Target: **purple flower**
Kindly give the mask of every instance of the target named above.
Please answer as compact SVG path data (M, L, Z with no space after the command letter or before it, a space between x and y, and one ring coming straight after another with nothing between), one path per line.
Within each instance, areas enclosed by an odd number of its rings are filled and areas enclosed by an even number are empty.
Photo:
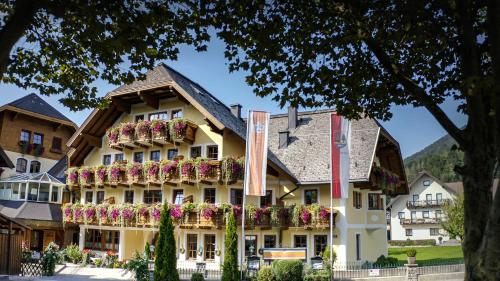
M149 213L148 208L144 207L142 207L139 211L139 213L141 216L146 217L148 214Z
M131 135L133 133L134 129L134 124L132 123L126 123L122 125L122 127L121 131L122 135L126 136L127 137Z
M87 208L85 211L85 217L88 219L93 218L95 214L95 210L92 208Z
M130 208L126 208L122 210L122 214L123 218L127 220L131 220L134 216L134 214L133 210L129 209Z
M242 213L242 211L241 206L237 205L235 205L232 207L233 211L235 217L239 217Z
M80 219L82 217L83 213L83 211L82 210L78 208L79 209L75 209L74 212L74 218L76 219Z
M303 210L301 213L301 217L304 224L309 224L309 223L311 219L311 213L307 210Z
M156 175L158 171L158 166L156 165L154 165L150 167L148 171L148 175L150 176L154 176Z
M106 174L106 170L105 168L101 168L99 169L98 169L97 173L99 180L104 181L105 179Z
M163 124L159 122L155 124L152 129L153 131L153 133L159 133L161 132L163 128Z
M258 224L259 222L260 224L262 217L264 211L261 209L257 209L255 213L255 220Z
M323 220L328 218L329 216L329 212L324 208L322 208L319 213L320 220L321 219Z
M208 220L212 219L214 215L215 212L214 211L212 208L206 208L202 210L202 214L203 218L207 219Z
M170 214L174 219L178 219L182 218L182 211L179 205L176 205L174 208L170 209Z
M65 218L66 217L70 217L72 215L72 211L71 208L68 207L64 209Z
M181 171L183 176L191 176L192 170L193 170L193 166L192 163L184 163L186 164L182 165L182 169Z
M90 172L87 170L83 170L80 174L81 177L85 180L87 180L90 176Z
M117 209L113 209L111 212L111 217L113 220L117 220L120 214L120 211Z
M112 179L114 180L118 180L118 179L120 175L120 168L116 167L112 167L110 170L110 174Z
M76 172L73 172L69 173L69 180L72 182L76 182L78 178L78 176Z
M98 209L100 217L103 218L107 217L108 214L107 209L108 208L102 207Z
M151 215L155 221L159 221L160 219L161 213L159 209L155 208L153 208L151 214Z
M180 135L181 134L183 133L187 126L185 123L181 122L177 122L173 127L176 133Z
M198 172L200 177L208 177L211 169L210 170L210 165L206 162L201 162L198 166Z

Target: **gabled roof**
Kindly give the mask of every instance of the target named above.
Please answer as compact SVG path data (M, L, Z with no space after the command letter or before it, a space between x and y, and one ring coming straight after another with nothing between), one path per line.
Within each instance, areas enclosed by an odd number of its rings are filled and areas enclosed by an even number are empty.
M228 130L234 133L244 141L246 137L246 126L244 121L233 115L228 107L198 84L178 72L165 64L161 64L147 72L144 80L138 80L128 85L121 86L107 94L105 98L113 100L117 98L129 98L124 102L131 103L141 102L137 94L139 92L148 92L159 97L160 93L155 92L156 89L169 87L180 95L180 97L190 103L206 117L215 126L220 130ZM86 156L91 150L84 143L84 135L89 134L96 137L102 137L105 133L106 128L118 119L121 114L113 104L106 109L95 109L68 142L69 146L74 148L69 155L71 164L73 165L75 155L81 154ZM268 155L271 165L287 174L295 181L291 173L283 163L270 151ZM80 160L83 157L78 156ZM104 119L107 121L99 121ZM99 126L95 125L99 122Z
M11 169L15 167L11 160L5 152L1 146L0 147L0 167L6 167Z
M66 183L66 177L65 172L67 169L67 156L65 155L53 166L49 169L47 173L54 177L63 183Z
M40 117L40 115L49 118L54 121L57 120L61 123L76 128L76 124L74 123L63 114L49 104L44 100L37 95L32 93L0 107L0 111L9 110L27 114L32 113L36 116Z

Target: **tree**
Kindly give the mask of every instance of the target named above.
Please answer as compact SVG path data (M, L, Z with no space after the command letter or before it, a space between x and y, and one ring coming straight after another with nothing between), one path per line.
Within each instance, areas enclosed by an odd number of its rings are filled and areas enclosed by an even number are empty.
M199 8L200 23L215 26L216 33L226 44L225 56L229 61L229 70L242 70L248 73L246 79L258 96L271 96L283 106L289 103L294 106L315 107L334 107L338 113L352 120L365 116L385 120L391 118L391 105L409 105L426 108L453 138L464 153L463 165L456 166L455 171L463 178L465 238L463 242L467 280L494 280L500 273L500 191L494 197L491 190L494 168L500 160L500 31L500 2L492 0L420 1L261 1L208 1ZM440 107L445 100L456 100L459 105L457 109L468 116L466 128L458 128Z
M460 195L454 198L452 203L447 203L443 208L444 216L445 220L441 224L443 229L447 231L451 238L459 237L463 242L465 233L464 226L464 199L462 195Z
M61 103L73 110L78 110L106 105L105 100L97 96L97 89L93 83L99 79L117 85L131 82L136 77L142 78L141 71L151 68L160 60L177 58L179 44L188 44L203 51L206 32L199 28L191 18L190 9L184 1L152 0L93 1L61 0L7 0L0 3L0 77L3 83L12 83L23 88L32 88L45 95L62 94Z
M174 228L171 216L169 211L168 204L164 204L164 207L161 213L159 231L159 235L155 250L156 257L154 271L154 281L179 281L179 276L176 265L177 260L174 232Z
M240 280L240 276L238 268L238 244L237 246L238 240L236 230L236 222L234 212L230 211L228 217L226 227L225 246L225 250L224 259L222 267L223 272L221 279L223 281L235 281Z

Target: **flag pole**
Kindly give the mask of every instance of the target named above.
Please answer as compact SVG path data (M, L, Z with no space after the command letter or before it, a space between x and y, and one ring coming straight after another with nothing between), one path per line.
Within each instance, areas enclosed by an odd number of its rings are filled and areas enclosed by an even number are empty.
M334 138L332 135L332 115L330 115L330 155L329 159L331 164L330 167L330 179L331 183L330 188L330 233L329 256L330 272L331 280L333 280L333 246L332 248L333 242L333 171L332 150L334 142Z
M246 143L245 152L245 161L244 178L243 187L242 210L242 234L240 246L241 247L240 258L240 280L242 281L244 280L243 271L243 267L245 251L245 241L246 243L245 234L245 209L246 199L247 179L248 168L247 166L249 154L248 140L250 132L250 128L252 121L251 110L248 110L247 121Z

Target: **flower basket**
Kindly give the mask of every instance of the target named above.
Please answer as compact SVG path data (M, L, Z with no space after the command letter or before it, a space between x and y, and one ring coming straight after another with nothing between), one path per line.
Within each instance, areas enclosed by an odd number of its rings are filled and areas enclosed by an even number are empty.
M160 165L160 176L161 180L165 182L166 181L178 180L179 176L178 161L161 160Z
M221 177L220 166L220 161L214 160L201 159L197 159L195 160L196 170L196 175L198 180L211 181L219 181Z
M180 141L192 143L195 139L195 135L197 127L197 125L192 122L182 118L176 118L169 121L168 125L168 130L171 140L176 141Z
M183 214L182 207L179 205L175 205L170 208L170 215L175 223L181 223L183 218Z
M74 204L71 206L73 215L72 214L73 219L73 223L83 223L84 217L83 210L83 206L79 204Z
M69 186L74 186L78 185L79 181L78 170L78 168L71 168L67 170L67 181Z
M127 177L126 176L125 170L122 164L117 162L114 163L108 167L108 179L110 183L115 184L122 182L125 182Z
M236 158L237 157L227 156L229 157L225 157L222 161L221 168L221 178L223 182L228 183L243 179L244 175L244 171L245 161L244 157Z
M150 216L150 220L152 225L156 225L160 220L161 215L161 211L162 207L161 204L157 204L150 206L149 212Z
M120 126L120 131L119 142L124 143L128 143L133 142L134 138L135 128L135 123L131 122L125 122L127 123L122 123Z
M160 176L159 169L160 171L160 165L158 162L152 161L146 161L143 168L144 172L144 178L145 178L147 182L159 182Z
M137 183L141 181L143 181L143 172L144 174L143 165L140 163L136 163L131 163L127 164L127 174L128 182L131 183Z
M95 168L95 183L98 185L104 185L108 180L108 169L107 167L103 165L100 165Z
M73 215L72 204L68 203L69 204L64 204L62 208L62 212L64 217L63 222L67 223L68 222L72 222L73 220Z
M119 127L111 127L113 128L108 128L106 132L106 135L108 139L108 145L111 147L115 146L118 144L119 140L120 131Z
M108 217L113 225L120 225L121 223L120 218L121 220L121 210L117 207L119 206L113 205L115 206L110 206L110 208L108 210Z
M121 209L122 225L127 226L128 226L132 225L135 217L135 212L134 207L130 204L124 204Z
M83 209L84 223L87 224L92 224L94 223L96 218L95 216L96 214L94 206L91 204L88 204L84 205Z
M157 119L151 121L151 125L150 125L152 137L155 141L169 141L170 137L168 133L168 122L163 120Z
M151 138L151 121L147 120L142 120L138 122L137 123L135 127L136 139L136 140L144 142L149 142Z
M94 171L92 168L86 167L81 167L78 172L79 177L79 181L80 185L90 185L94 183Z
M136 208L136 216L138 224L142 225L146 225L149 221L149 213L150 211L148 207L144 205L138 205Z
M100 225L103 224L105 225L108 224L109 220L108 208L108 204L101 204L96 207L96 216L98 220Z
M188 160L184 160L180 161L178 166L180 170L181 178L181 180L186 181L192 181L196 179L196 165L194 160L190 159Z
M182 207L183 218L184 224L195 224L197 223L197 219L196 206L194 203L183 203L181 209Z

